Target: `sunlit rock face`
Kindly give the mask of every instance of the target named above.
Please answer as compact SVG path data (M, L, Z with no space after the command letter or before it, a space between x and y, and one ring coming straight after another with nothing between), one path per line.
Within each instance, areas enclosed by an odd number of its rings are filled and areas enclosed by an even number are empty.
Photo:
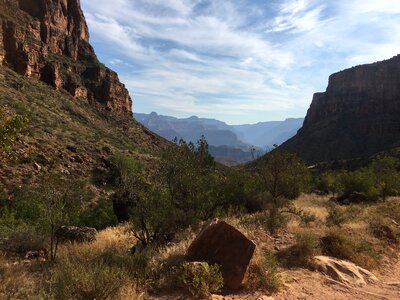
M59 89L65 89L74 97L83 99L114 112L128 115L132 114L132 101L126 88L119 80L117 74L99 62L93 49L89 43L89 34L86 22L78 0L0 0L0 64L8 66L20 74L41 80Z

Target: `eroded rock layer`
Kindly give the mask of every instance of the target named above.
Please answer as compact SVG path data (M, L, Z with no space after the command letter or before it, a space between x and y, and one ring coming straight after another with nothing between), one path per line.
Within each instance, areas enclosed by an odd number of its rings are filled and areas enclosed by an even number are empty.
M296 152L303 158L309 162L331 161L341 159L349 159L373 154L400 146L400 55L388 60L371 64L354 67L337 73L330 76L326 92L315 94L311 105L307 113L303 126L294 137L283 144L282 148Z
M132 111L132 101L126 88L119 80L117 74L99 62L93 49L89 43L89 33L85 18L81 9L79 0L0 0L0 64L10 67L21 75L39 79L53 86L57 89L64 89L75 97L85 99L96 105L100 105L113 112L130 115Z

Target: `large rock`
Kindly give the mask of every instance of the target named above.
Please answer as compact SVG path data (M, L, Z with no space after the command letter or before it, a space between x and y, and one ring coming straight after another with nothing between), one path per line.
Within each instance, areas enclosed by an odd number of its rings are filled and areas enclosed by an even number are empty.
M371 272L358 266L353 263L335 258L326 256L315 256L312 260L311 265L317 270L330 277L335 280L347 285L357 285L361 286L370 283L375 283L379 280Z
M372 155L376 153L400 146L400 91L400 55L388 60L371 64L354 67L337 73L330 76L328 86L325 92L315 94L305 119L303 126L293 138L282 144L281 148L295 152L310 163L356 158L356 157Z
M365 194L358 192L353 192L353 193L342 195L336 198L335 200L340 204L347 205L351 204L355 204L364 203L370 201L370 200Z
M93 49L89 43L89 33L85 18L81 9L79 0L0 0L0 64L8 66L19 74L41 80L53 86L57 89L66 89L73 97L84 99L97 106L131 117L132 107L132 102L127 90L119 80L117 74L109 69L99 62Z
M63 243L64 242L77 242L75 243L91 242L96 240L97 230L94 228L84 227L66 226L62 226L56 230L55 234L58 241L59 242Z
M223 221L217 219L203 229L189 247L187 253L188 258L194 261L205 261L212 264L216 263L220 265L223 274L225 286L237 290L240 286L250 261L253 255L256 246L252 241L248 239L240 232L232 226Z

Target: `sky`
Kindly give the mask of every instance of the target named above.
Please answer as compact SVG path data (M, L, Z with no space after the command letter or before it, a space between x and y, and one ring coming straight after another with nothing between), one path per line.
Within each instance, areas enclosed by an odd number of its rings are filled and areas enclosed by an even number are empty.
M135 112L149 113L154 111L160 114L181 117L198 116L218 119L231 124L255 123L260 121L281 120L291 117L304 117L311 102L313 93L325 90L331 74L358 64L370 63L390 58L400 53L400 0L111 0L81 0L91 36L90 41L101 61L119 74L121 81L125 83L133 99L133 108Z

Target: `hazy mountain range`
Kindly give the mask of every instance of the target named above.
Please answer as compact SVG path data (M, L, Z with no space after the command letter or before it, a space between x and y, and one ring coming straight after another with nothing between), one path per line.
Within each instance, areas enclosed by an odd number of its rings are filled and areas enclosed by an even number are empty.
M304 120L303 118L294 118L281 121L262 122L254 124L234 125L229 125L224 122L215 119L201 118L194 116L187 118L177 118L169 116L164 116L153 112L149 114L134 113L134 118L139 122L152 131L169 140L173 140L175 137L189 141L195 142L204 134L210 146L209 149L211 154L219 161L229 165L246 162L252 160L256 156L263 154L275 144L281 144L296 134L297 130L301 127Z

